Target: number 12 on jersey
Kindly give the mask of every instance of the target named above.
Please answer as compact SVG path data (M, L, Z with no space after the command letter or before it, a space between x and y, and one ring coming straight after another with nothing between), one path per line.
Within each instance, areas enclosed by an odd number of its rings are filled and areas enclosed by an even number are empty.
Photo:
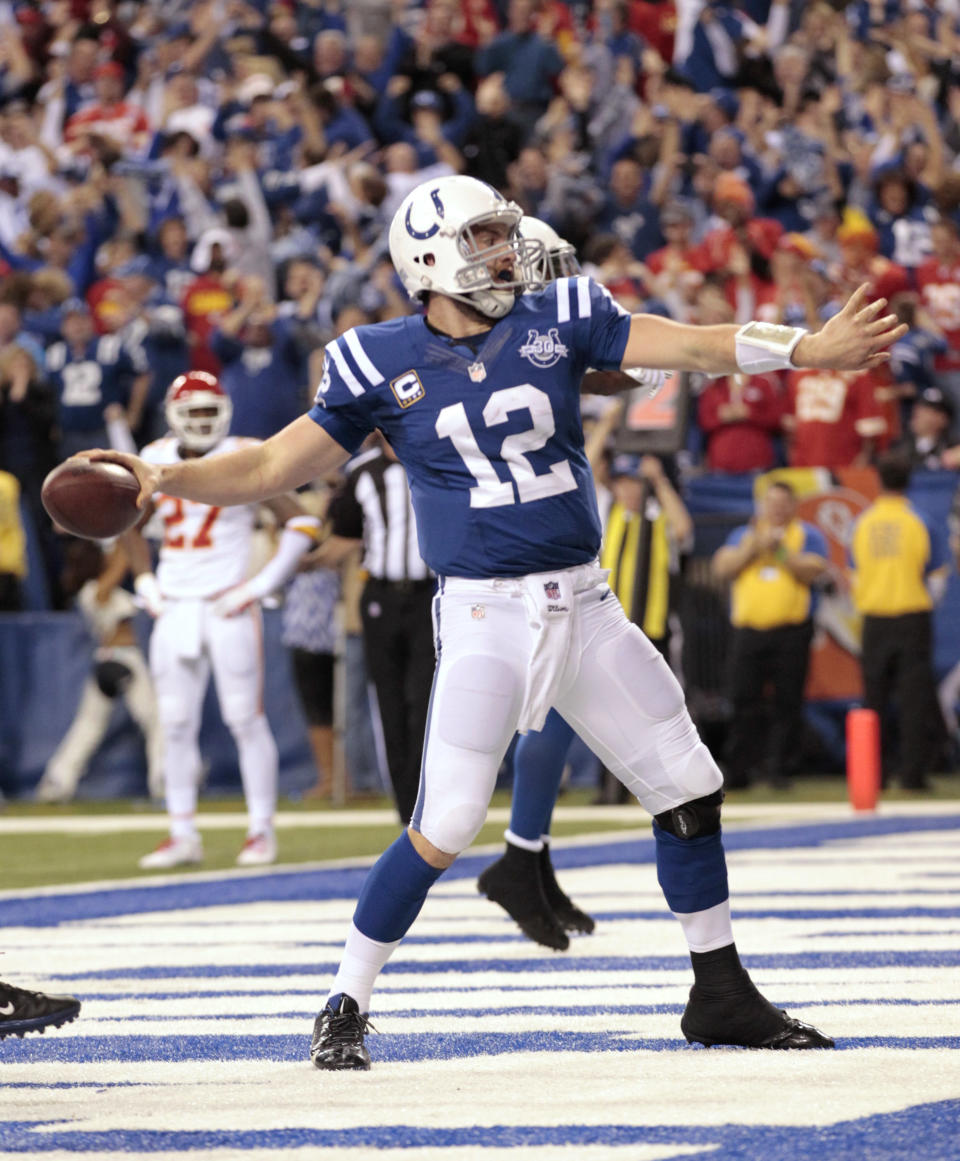
M569 462L564 459L551 464L546 472L537 475L525 453L540 450L556 431L555 422L549 396L531 383L524 384L492 392L482 412L484 423L489 428L505 422L512 411L529 411L532 423L531 428L506 436L501 445L500 453L514 481L501 481L489 458L479 448L462 402L450 405L440 410L435 427L438 436L450 439L476 483L470 490L470 505L474 508L489 508L537 500L575 490L577 486Z

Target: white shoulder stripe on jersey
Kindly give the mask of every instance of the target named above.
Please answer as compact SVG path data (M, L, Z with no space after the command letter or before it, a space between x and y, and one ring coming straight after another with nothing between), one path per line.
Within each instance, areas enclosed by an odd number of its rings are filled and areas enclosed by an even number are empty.
M558 317L558 323L565 323L570 321L570 279L566 277L555 280L557 299Z
M335 340L327 344L325 350L329 354L343 379L354 396L361 396L364 392L364 387L352 372L339 348L339 340Z
M577 287L577 301L578 317L582 319L591 317L592 307L590 296L590 279L586 276L581 276L576 279Z
M620 315L629 316L630 312L614 299L611 293L607 287L600 285L599 288L600 292L612 303Z
M384 378L377 369L369 358L361 345L355 329L350 329L343 336L349 349L362 373L364 374L371 386L376 386L383 382Z

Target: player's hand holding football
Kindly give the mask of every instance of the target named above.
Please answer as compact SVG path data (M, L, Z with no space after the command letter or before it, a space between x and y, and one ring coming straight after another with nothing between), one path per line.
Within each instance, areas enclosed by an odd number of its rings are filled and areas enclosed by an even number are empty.
M870 288L864 284L855 291L840 312L828 321L819 332L802 337L793 354L793 362L796 366L851 371L871 368L889 360L888 348L908 331L906 325L897 325L897 316L882 313L887 303L884 298L865 306Z
M137 456L127 453L115 451L111 449L95 449L77 453L78 458L85 458L97 462L110 462L120 464L134 474L140 484L140 491L137 498L137 508L144 509L151 498L159 489L160 469L157 465L149 464Z

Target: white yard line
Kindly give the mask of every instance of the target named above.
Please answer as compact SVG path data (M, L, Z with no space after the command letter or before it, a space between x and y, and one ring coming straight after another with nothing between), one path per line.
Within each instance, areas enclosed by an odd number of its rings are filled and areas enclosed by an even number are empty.
M865 813L859 815L845 803L802 803L726 804L723 810L725 823L761 821L786 825L798 821L835 821L857 817L951 815L960 812L959 800L946 800L882 803L876 815ZM30 817L0 817L0 835L35 834L85 834L166 831L166 814L158 811L150 814L50 815ZM277 829L358 827L396 825L396 814L390 809L364 810L279 812L276 817ZM615 822L642 827L649 823L649 815L640 807L626 804L614 806L558 806L553 815L554 822ZM241 811L206 813L201 811L198 821L201 830L231 830L246 827L247 815ZM495 807L488 812L488 822L503 824L509 822L509 807Z

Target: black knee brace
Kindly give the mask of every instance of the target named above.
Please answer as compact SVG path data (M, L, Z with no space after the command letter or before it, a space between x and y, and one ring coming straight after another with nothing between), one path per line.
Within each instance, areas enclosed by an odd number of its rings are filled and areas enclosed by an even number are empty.
M707 836L718 832L720 828L721 805L725 794L721 789L710 795L696 799L654 816L654 821L665 831L681 839L690 839Z

